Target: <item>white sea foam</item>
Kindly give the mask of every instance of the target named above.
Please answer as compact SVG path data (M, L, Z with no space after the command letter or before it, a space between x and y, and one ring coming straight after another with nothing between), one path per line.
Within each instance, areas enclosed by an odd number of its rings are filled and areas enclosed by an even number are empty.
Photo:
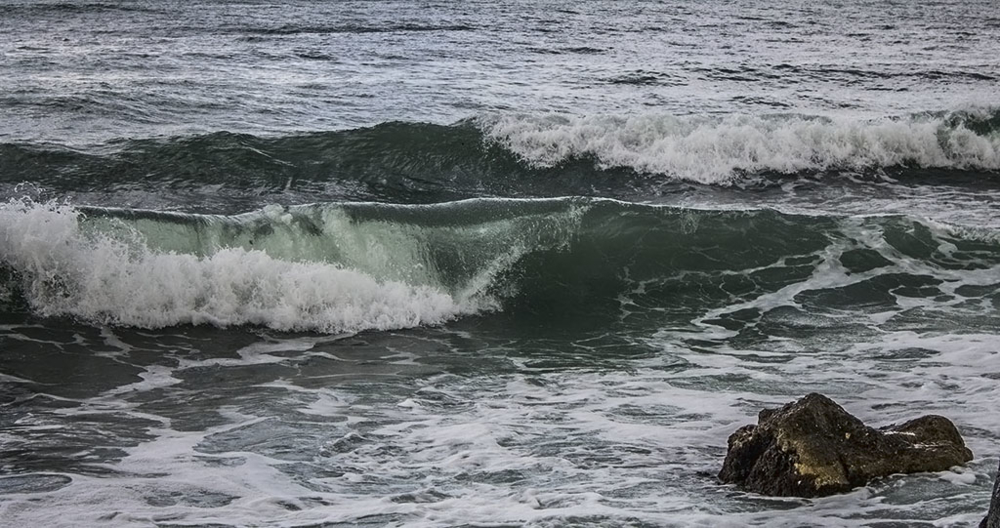
M137 233L113 235L84 232L79 212L70 206L12 200L0 206L0 261L18 272L24 281L24 292L32 307L43 315L69 315L96 322L155 328L178 324L259 325L281 330L309 330L332 333L411 327L438 323L488 307L488 301L467 296L462 301L434 285L412 285L399 281L377 279L366 273L323 262L296 262L277 259L262 251L223 247L206 256L150 250Z
M820 171L831 169L859 170L903 165L930 168L1000 170L1000 134L979 135L962 124L949 124L946 117L916 117L868 120L847 117L773 116L681 117L641 114L633 116L506 116L483 119L481 124L488 139L508 148L531 164L544 167L553 166L576 157L594 157L601 168L626 167L643 173L664 174L681 179L710 184L730 184L742 173Z
M517 334L493 342L486 333L465 334L444 329L406 336L370 334L340 348L335 337L278 337L232 350L209 350L155 364L78 408L66 407L50 415L40 412L16 425L36 435L64 430L63 417L105 415L112 424L126 416L143 420L149 438L123 448L124 457L102 463L115 477L97 478L70 471L71 483L54 491L14 494L0 506L0 519L15 524L136 526L150 523L297 526L330 523L436 527L469 524L537 526L644 524L668 526L863 526L931 520L944 527L976 523L993 478L996 415L998 396L993 328L962 321L964 315L995 314L993 306L958 307L960 286L994 284L1000 270L980 262L980 269L952 269L908 256L890 243L880 225L897 226L896 220L845 218L838 222L840 234L814 253L815 271L795 284L711 311L683 328L625 334L623 338L659 353L637 356L597 339L577 339L571 353L551 349L551 342ZM962 471L889 478L843 496L815 500L771 499L744 494L715 481L728 434L754 418L761 407L775 407L811 391L825 392L866 422L881 425L933 412L953 419L978 458ZM60 270L53 280L63 280L71 264L52 265L114 242L135 262L177 254L150 251L132 241L79 235L74 209L10 203L3 213L2 256L19 255L18 269ZM942 278L941 291L955 295L906 297L872 315L861 310L808 312L797 299L804 292L846 288L877 276L902 274ZM769 317L800 317L802 332L772 332L767 340L730 339L737 334L710 321L747 307ZM890 322L920 308L956 320L958 332ZM866 271L849 271L840 260L845 252L862 248L878 253L892 264ZM913 221L914 230L928 229L941 255L962 253L949 226ZM104 332L99 338L124 362L139 363L137 339ZM378 349L392 355L363 363L374 370L352 371L350 358ZM202 412L225 420L192 431L188 404ZM436 359L463 369L425 375ZM401 365L417 366L418 376L382 375ZM484 361L509 360L514 368L477 368ZM550 359L577 358L573 368L553 368ZM239 372L239 388L214 381ZM609 363L589 363L579 352L603 357ZM873 332L860 334L849 324L866 324ZM6 225L24 216L35 218L7 229ZM801 308L782 316L781 308Z
M165 413L148 432L153 437L125 450L123 459L106 463L114 478L69 473L73 481L61 489L10 496L0 508L0 518L14 524L136 526L150 523L298 526L329 523L435 527L468 524L523 526L607 525L708 526L859 526L936 518L941 526L963 526L979 520L974 507L990 492L986 473L996 467L995 458L978 459L961 471L892 477L844 495L820 499L766 498L741 493L714 480L725 451L725 438L741 424L753 422L761 406L777 406L809 390L824 390L868 423L879 424L933 412L945 405L979 457L995 445L993 409L998 392L993 382L970 386L988 362L989 336L926 336L897 332L849 350L813 354L795 350L740 350L721 345L713 354L672 345L661 355L630 362L630 369L533 369L527 363L512 371L472 377L447 374L342 383L317 383L309 343L296 337L285 343L288 351L310 352L283 357L294 377L258 384L206 407L217 410L226 423L195 431L173 425L169 416L187 416L169 407L143 408L149 397L122 399L119 388L93 399L87 408L59 411L69 416L158 410ZM908 360L904 369L871 353L914 346L957 355ZM187 401L193 388L146 382L121 387ZM185 360L171 377L184 379L215 360ZM280 341L251 344L247 351L279 352ZM242 352L232 367L245 368L260 360ZM211 402L217 388L205 385L195 392ZM676 369L676 357L683 357L691 367ZM52 424L43 415L36 427Z

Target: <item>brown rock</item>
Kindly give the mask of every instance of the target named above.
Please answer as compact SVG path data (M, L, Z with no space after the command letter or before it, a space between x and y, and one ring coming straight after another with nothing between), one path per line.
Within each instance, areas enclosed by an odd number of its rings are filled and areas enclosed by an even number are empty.
M728 452L719 476L723 482L736 484L746 490L766 495L812 497L844 492L867 483L874 479L897 473L908 473L944 470L971 460L972 455L954 425L946 418L930 415L879 430L867 426L827 397L814 393L778 409L765 409L760 412L758 424L741 427L730 436Z

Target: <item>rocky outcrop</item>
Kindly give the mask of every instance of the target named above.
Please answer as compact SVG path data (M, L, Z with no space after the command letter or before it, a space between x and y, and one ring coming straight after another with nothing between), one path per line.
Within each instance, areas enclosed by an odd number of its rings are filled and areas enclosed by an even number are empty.
M778 409L765 409L760 412L758 424L741 427L728 438L729 449L719 477L723 482L736 484L746 490L766 495L812 497L844 492L890 474L941 471L971 460L972 455L952 422L942 416L930 415L877 430L867 426L827 397L814 393Z
M1000 468L998 468L998 473L994 485L991 503L987 515L982 521L978 528L1000 528Z

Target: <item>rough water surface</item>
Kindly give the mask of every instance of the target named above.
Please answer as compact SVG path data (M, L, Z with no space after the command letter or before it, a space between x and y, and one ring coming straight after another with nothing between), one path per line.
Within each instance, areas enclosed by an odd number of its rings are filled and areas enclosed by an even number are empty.
M786 3L782 2L456 2L60 1L0 0L0 526L806 526L935 527L976 525L989 505L1000 448L1000 60L1000 17L992 1ZM729 434L758 414L811 392L826 394L864 422L890 423L935 413L952 419L976 458L944 472L891 476L845 494L818 499L774 499L746 493L717 481Z

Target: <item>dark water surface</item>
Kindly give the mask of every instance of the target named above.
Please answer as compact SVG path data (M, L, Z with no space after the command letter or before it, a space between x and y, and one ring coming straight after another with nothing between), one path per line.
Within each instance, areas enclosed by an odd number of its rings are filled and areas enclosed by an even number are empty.
M971 526L986 512L1000 446L1000 67L1000 10L995 2L465 2L0 2L0 524L32 526ZM815 390L875 426L934 412L953 419L977 457L966 467L940 473L890 477L845 495L817 500L767 499L717 482L728 435L760 411Z

